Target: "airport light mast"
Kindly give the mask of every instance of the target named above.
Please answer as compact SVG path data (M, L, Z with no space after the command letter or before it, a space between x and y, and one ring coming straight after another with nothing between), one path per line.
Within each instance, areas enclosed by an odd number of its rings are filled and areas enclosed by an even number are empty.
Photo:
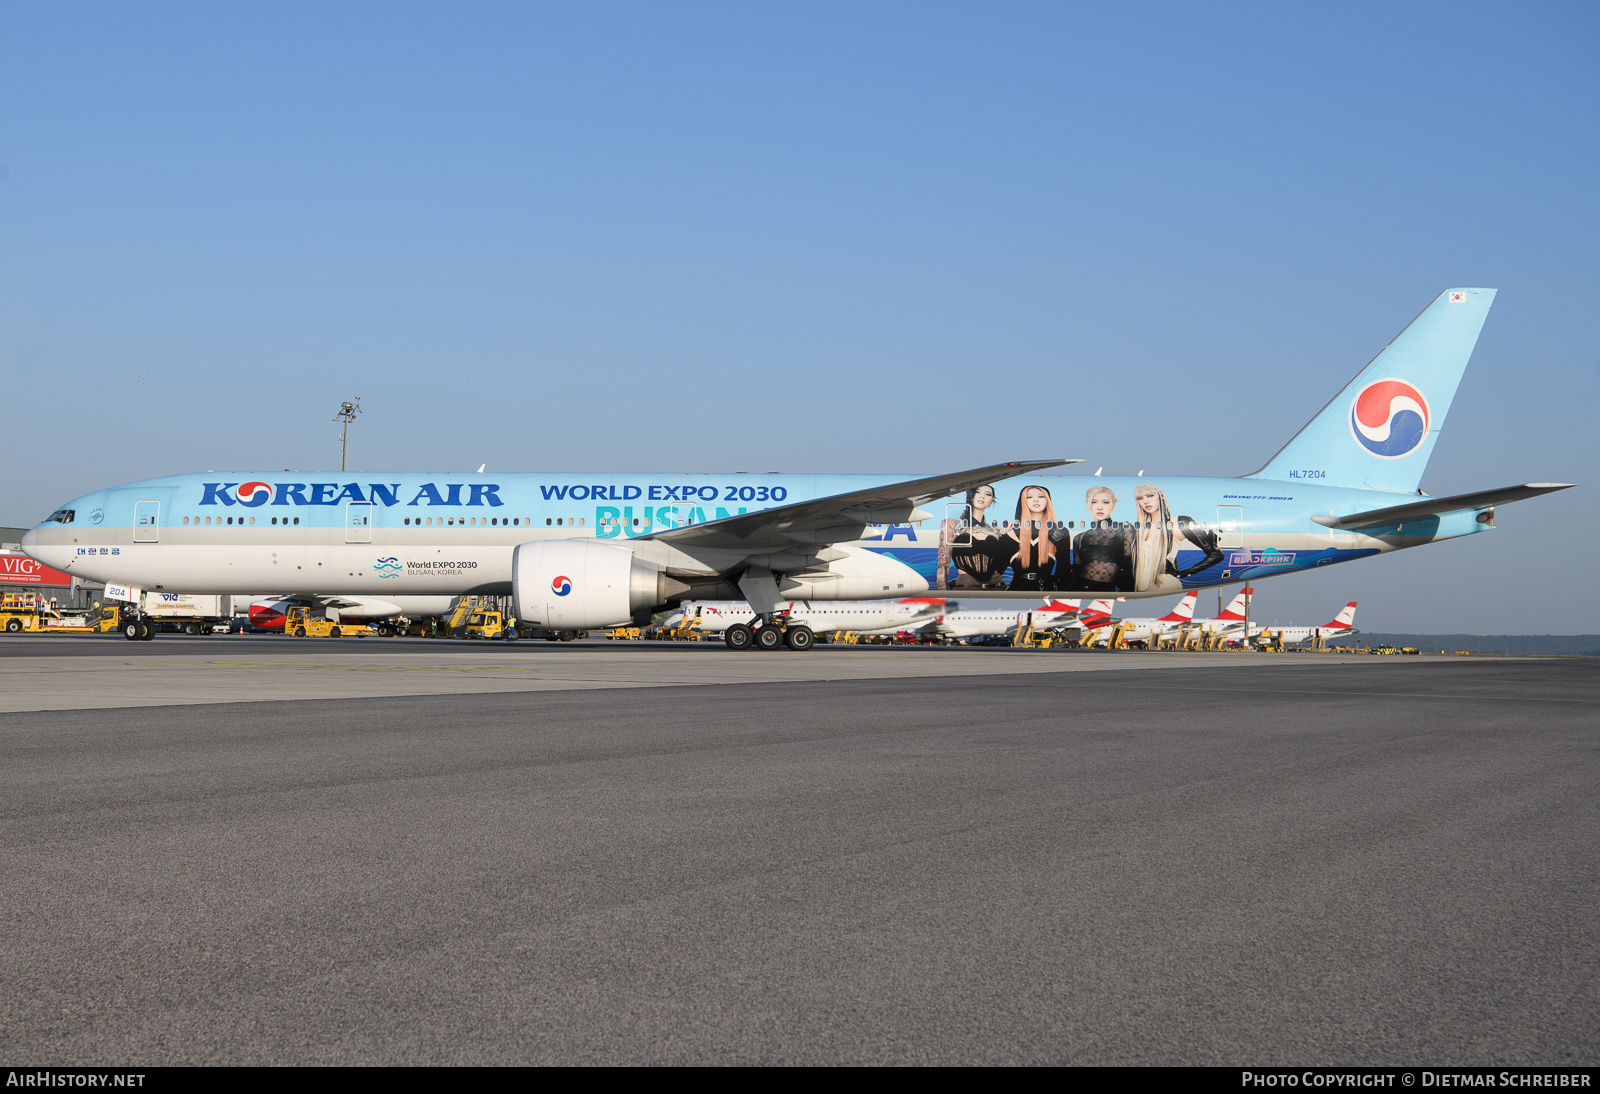
M359 403L359 395L352 401L343 402L333 421L343 423L341 434L341 472L347 471L348 441L348 426L362 410Z

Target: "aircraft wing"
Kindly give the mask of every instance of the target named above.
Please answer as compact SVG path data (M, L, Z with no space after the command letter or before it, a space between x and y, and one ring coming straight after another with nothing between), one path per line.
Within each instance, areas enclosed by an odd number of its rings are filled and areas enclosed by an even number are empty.
M1045 469L1083 461L1079 460L1046 460L1007 463L950 474L906 481L657 532L644 537L685 548L696 547L750 551L770 551L805 544L825 544L859 539L867 524L888 524L930 518L932 514L917 514L917 505L942 497L963 494L969 489Z
M1360 527L1398 522L1412 518L1470 509L1480 509L1570 488L1577 484L1531 483L1442 498L1426 497L1404 504L1339 516L1317 514L1310 519L1317 523L1334 529Z

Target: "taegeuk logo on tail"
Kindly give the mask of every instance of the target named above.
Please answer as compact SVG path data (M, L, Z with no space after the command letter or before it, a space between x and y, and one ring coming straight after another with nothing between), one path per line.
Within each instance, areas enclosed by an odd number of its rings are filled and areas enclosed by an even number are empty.
M1398 459L1413 453L1427 436L1431 419L1426 399L1417 387L1403 380L1385 379L1368 384L1352 400L1350 415L1352 437L1369 453L1382 459Z

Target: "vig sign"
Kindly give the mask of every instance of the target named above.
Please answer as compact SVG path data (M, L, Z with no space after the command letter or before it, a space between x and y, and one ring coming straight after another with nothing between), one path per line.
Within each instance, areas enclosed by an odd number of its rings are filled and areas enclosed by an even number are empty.
M71 585L71 579L69 575L51 568L25 556L17 555L0 555L0 584L14 584L67 587Z

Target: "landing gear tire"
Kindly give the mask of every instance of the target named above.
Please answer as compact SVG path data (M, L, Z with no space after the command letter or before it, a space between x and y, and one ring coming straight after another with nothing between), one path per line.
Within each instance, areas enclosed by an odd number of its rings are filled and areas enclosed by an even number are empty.
M804 625L792 625L787 630L784 636L785 642L790 650L798 652L804 652L814 647L816 640L814 633L810 628Z
M136 641L141 638L141 628L138 620L129 620L122 625L122 630L127 640Z
M728 648L735 650L745 650L751 647L753 640L752 630L746 625L737 623L728 627L724 633L724 641Z
M138 624L140 629L139 638L140 641L148 641L153 640L156 632L156 625L148 620L140 620Z
M767 624L757 630L754 637L757 648L763 651L775 651L783 644L783 636L777 625Z

